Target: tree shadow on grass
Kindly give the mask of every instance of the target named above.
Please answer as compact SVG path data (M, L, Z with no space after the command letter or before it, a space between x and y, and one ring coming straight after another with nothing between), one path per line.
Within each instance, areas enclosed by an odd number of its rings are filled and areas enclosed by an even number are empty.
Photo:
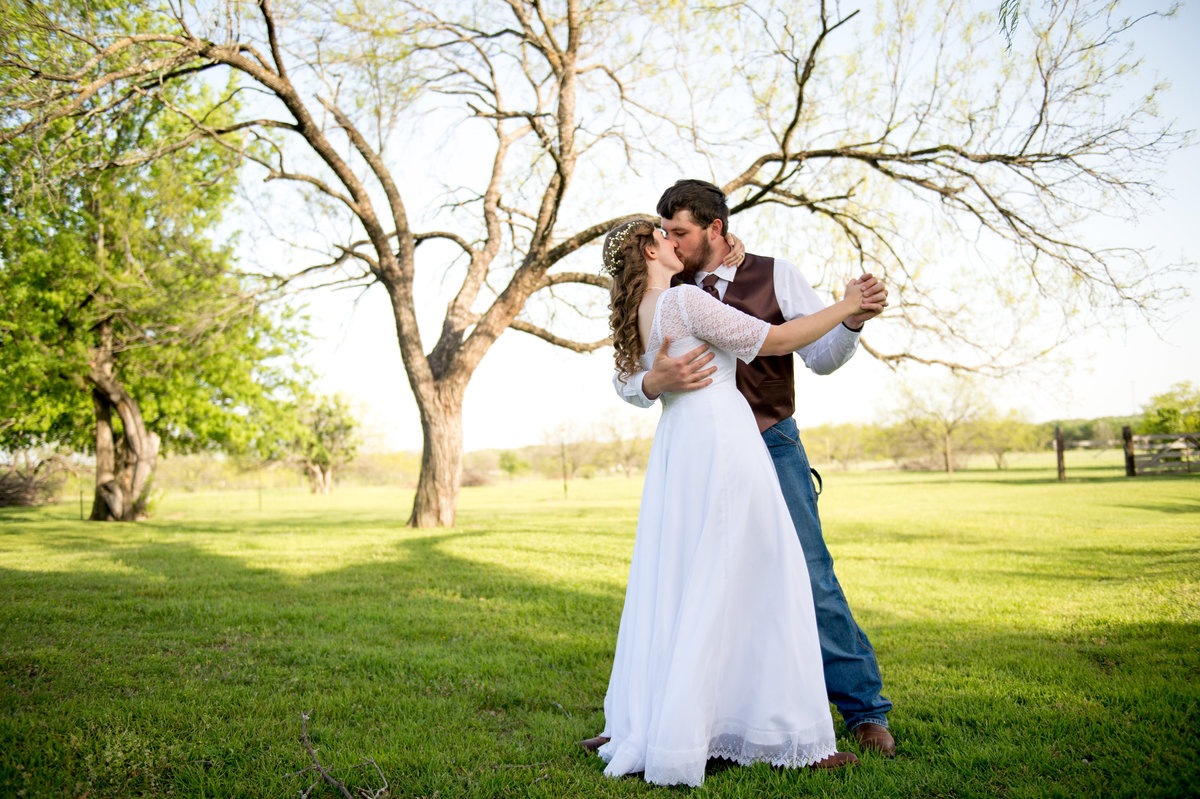
M623 587L574 588L496 563L482 563L447 552L448 545L489 535L487 531L426 534L409 531L378 536L380 559L305 574L248 565L241 556L217 554L188 540L189 533L224 534L226 524L171 525L172 540L137 543L145 526L103 536L67 535L38 543L55 552L86 554L90 563L74 562L63 571L1 569L5 651L0 658L0 678L8 688L0 732L0 794L13 787L17 764L74 740L64 760L69 791L77 780L104 792L152 791L181 758L210 759L227 736L279 762L258 764L274 780L264 794L278 791L278 778L305 765L294 731L298 712L316 709L352 750L378 752L398 766L433 779L443 754L466 746L456 759L479 769L523 758L539 729L555 738L561 755L575 738L589 735L600 704L623 597ZM139 750L162 752L162 759L140 764L132 777L119 757L111 774L99 766L113 737L129 733ZM229 788L245 794L248 774L224 756ZM197 718L214 729L212 737L196 732ZM91 558L112 566L94 569ZM46 782L47 794L63 788Z
M1130 503L1114 504L1111 507L1169 514L1189 514L1200 513L1200 500L1193 501L1149 503L1139 504Z
M972 578L982 591L997 577L1009 582L1014 579L1029 579L1041 582L1096 583L1104 581L1142 584L1146 581L1173 578L1185 580L1195 572L1195 565L1200 559L1200 547L1148 547L1132 545L1128 546L1085 546L1041 550L1004 548L975 548L983 556L994 556L1005 564L992 566L986 560L955 566L924 563L917 568L898 565L897 569L917 572L923 575L951 578L960 581Z

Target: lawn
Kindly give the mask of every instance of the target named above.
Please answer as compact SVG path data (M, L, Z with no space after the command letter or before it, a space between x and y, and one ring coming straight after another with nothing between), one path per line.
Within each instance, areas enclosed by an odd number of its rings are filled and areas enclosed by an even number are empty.
M130 526L80 523L77 504L0 513L0 796L295 796L315 780L299 738L303 711L321 761L353 786L382 786L374 769L349 769L370 756L396 797L617 797L690 793L602 777L602 763L571 744L598 731L636 520L639 480L574 480L565 499L559 482L517 482L464 490L456 528L417 532L405 528L411 493L344 487L327 499L289 492L255 492L167 496L151 521ZM900 754L894 762L866 756L860 768L826 775L714 765L697 796L991 797L1195 795L1200 779L1200 481L1198 477L1125 479L1111 459L1068 463L1069 482L1059 484L1045 459L951 476L874 471L826 475L821 511L841 582L879 654Z

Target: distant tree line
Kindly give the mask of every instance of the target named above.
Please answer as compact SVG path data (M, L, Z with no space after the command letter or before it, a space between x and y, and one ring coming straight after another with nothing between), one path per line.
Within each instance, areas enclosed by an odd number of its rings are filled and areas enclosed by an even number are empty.
M1015 411L998 412L984 404L962 419L945 410L956 406L944 396L942 411L919 413L906 404L886 422L827 424L800 431L811 461L817 468L843 470L871 464L877 467L914 470L946 470L948 437L951 469L963 467L968 457L990 456L998 470L1007 468L1009 454L1052 450L1056 428L1061 428L1067 448L1119 448L1122 428L1128 425L1135 434L1200 432L1200 388L1183 381L1147 402L1140 416L1112 416L1031 422ZM157 484L161 489L186 491L296 488L306 483L314 493L330 489L335 468L340 482L358 485L415 489L422 459L419 452L360 452L361 438L345 399L325 397L277 406L284 419L271 425L277 437L260 450L231 454L212 452L174 455L160 462ZM562 425L548 430L542 443L519 448L477 450L464 455L463 487L520 479L584 479L611 475L640 476L649 455L653 432L649 418L633 422L616 417L592 426ZM31 504L54 497L53 485L36 477L52 471L40 462L70 470L71 460L45 451L40 458L21 451L0 453L0 504ZM325 476L314 480L314 470Z
M1123 426L1129 426L1135 434L1200 431L1200 390L1190 382L1181 382L1146 402L1141 415L1063 419L1033 423L1017 411L997 411L986 397L977 381L955 379L932 387L927 393L904 389L899 405L883 422L828 424L800 431L811 462L840 470L871 463L899 469L952 471L963 466L969 456L990 456L998 470L1007 468L1010 454L1052 450L1056 429L1061 428L1068 448L1119 448ZM630 475L641 471L648 456L652 433L622 435L618 426L613 424L589 430L561 429L547 436L546 444L511 450L467 453L463 485L479 485L495 477L515 478L530 475L573 478L618 473Z

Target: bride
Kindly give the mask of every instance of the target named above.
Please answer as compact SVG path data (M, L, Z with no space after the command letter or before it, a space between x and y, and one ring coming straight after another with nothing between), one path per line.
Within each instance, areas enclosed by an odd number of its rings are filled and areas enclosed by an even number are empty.
M707 341L715 353L712 384L693 392L663 395L664 407L654 438L646 474L624 606L604 708L605 726L598 751L610 777L641 772L649 783L699 786L709 758L725 758L741 764L765 762L784 767L835 767L855 762L854 756L838 752L825 686L811 591L803 555L770 458L747 402L735 387L735 359L789 353L819 338L849 316L880 307L864 302L858 280L848 284L842 300L814 314L774 326L729 307L694 285L669 286L683 267L672 242L649 222L640 220L619 224L604 239L604 270L612 277L611 322L619 378L650 368L654 353L668 339L672 358Z

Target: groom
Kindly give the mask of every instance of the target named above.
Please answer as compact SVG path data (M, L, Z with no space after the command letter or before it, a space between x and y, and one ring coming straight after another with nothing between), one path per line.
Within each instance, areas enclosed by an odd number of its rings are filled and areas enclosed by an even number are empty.
M806 558L812 588L828 695L843 717L847 729L862 748L892 758L896 745L888 729L887 715L893 704L881 695L882 681L870 640L855 622L833 569L833 561L823 539L810 468L792 415L795 409L794 358L787 356L760 356L749 364L737 362L737 387L747 399L767 445ZM775 324L821 309L825 305L792 262L749 254L738 268L721 265L730 248L724 237L728 229L728 208L724 194L713 184L697 180L680 180L662 195L657 208L668 238L673 242L688 274L706 291L731 306ZM693 390L709 384L711 354L705 345L675 359L668 356L669 341L665 341L657 354L651 371L635 374L625 384L613 380L623 399L640 407L650 407L661 393ZM848 361L856 349L863 324L876 313L864 313L850 318L825 336L796 352L808 368L818 374L829 374ZM865 300L885 303L887 291L873 276L862 277ZM602 738L581 742L587 749L602 745Z

